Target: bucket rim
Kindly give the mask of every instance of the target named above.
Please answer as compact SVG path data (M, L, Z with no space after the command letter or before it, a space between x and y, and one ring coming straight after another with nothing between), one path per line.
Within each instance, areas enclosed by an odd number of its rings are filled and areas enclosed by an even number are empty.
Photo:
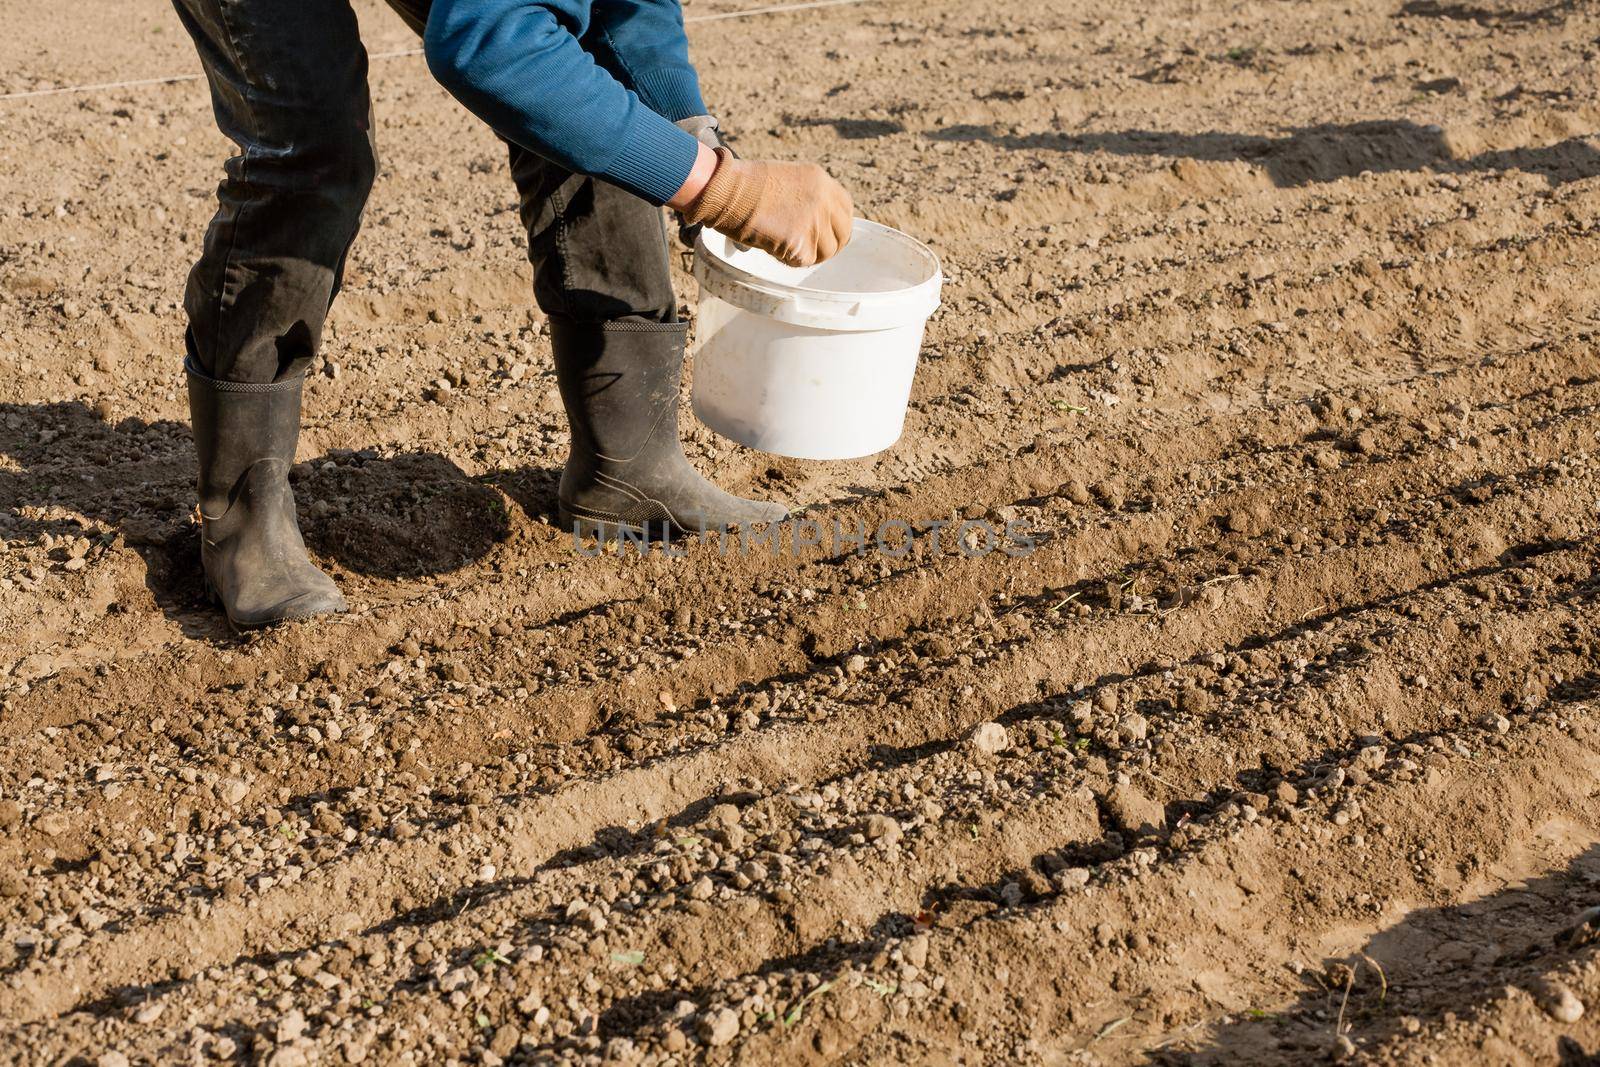
M891 238L911 247L932 268L925 279L894 289L864 292L797 285L760 276L733 264L718 250L713 249L707 240L708 234L718 240L724 249L735 243L730 238L714 231L702 230L696 241L696 253L702 252L709 265L742 283L761 290L812 296L839 301L887 301L907 298L925 289L942 287L942 264L937 254L924 243L896 228L855 216L852 222L853 233L863 228Z

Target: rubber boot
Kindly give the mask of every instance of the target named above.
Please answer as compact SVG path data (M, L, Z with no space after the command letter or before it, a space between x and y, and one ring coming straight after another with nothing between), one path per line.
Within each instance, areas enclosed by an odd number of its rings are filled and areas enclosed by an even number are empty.
M202 560L208 593L223 607L234 629L250 629L348 609L332 580L310 561L299 529L288 474L293 463L299 430L303 377L269 384L231 382L209 378L191 363L186 366L193 433L199 460L199 498L202 532Z
M788 513L781 505L741 498L722 491L699 474L685 457L679 437L678 406L687 325L624 321L592 326L552 318L550 324L558 383L571 428L572 447L559 487L560 517L564 528L590 536L672 536L782 520Z

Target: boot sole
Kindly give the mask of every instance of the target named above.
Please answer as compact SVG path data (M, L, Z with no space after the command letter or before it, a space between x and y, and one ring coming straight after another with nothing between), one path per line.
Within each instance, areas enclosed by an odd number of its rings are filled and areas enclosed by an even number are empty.
M343 604L336 608L295 612L288 613L274 618L257 621L240 621L227 611L226 605L208 575L204 580L205 593L210 602L222 612L231 630L237 634L266 629L285 623L314 618L326 615L340 614L348 611L348 606Z

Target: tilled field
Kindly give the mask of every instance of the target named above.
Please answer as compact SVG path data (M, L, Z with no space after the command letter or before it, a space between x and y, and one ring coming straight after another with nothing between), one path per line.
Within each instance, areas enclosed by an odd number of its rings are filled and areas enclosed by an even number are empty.
M383 171L310 392L296 484L308 540L354 603L350 615L238 640L202 601L177 303L226 152L195 81L0 100L0 1060L21 1063L968 1063L1584 1063L1600 1046L1600 863L1599 300L1598 12L1577 2L1006 3L896 0L720 20L734 0L690 0L691 34L711 98L747 155L822 159L854 190L863 213L929 240L948 272L902 444L867 462L825 465L764 458L694 430L694 459L726 487L781 498L827 526L972 519L1032 526L1034 552L970 555L927 533L902 557L826 545L789 553L593 556L550 524L566 437L501 151L406 55L373 62ZM19 13L0 49L0 94L194 71L178 22L158 0L102 0ZM386 9L361 5L374 54L415 46Z

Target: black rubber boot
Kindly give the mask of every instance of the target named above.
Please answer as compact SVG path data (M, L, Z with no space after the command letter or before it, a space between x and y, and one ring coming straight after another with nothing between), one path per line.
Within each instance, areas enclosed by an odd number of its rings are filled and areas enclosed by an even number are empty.
M193 433L199 460L199 500L202 525L202 559L208 592L222 606L235 629L252 629L316 615L344 611L348 607L331 579L310 561L298 526L288 475L294 459L299 429L303 377L266 385L224 381L205 376L192 363L186 366Z
M684 455L679 437L678 406L687 324L616 322L600 325L577 324L552 317L550 325L558 383L572 432L572 449L559 486L560 516L565 529L606 538L620 535L672 536L782 520L788 513L781 505L741 498L722 491L699 474Z

